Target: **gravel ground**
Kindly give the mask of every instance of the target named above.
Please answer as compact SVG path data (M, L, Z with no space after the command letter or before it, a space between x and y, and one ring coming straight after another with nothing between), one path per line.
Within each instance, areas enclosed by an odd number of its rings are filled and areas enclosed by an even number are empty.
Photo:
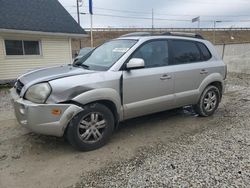
M249 187L250 177L250 142L249 137L250 133L250 129L247 122L243 122L235 125L226 127L218 125L215 129L205 131L201 134L195 135L184 136L167 144L158 143L158 144L140 149L135 157L129 160L119 162L114 164L110 164L100 170L83 175L81 181L74 187Z
M9 94L9 89L0 89L0 119L2 119L6 118L6 114L2 113L6 111L10 111L12 110L11 99L10 95ZM7 116L10 117L10 115Z
M108 164L100 170L83 174L80 181L72 187L250 187L250 126L249 122L250 98L249 79L236 75L231 75L226 93L225 99L222 104L223 108L219 110L212 121L208 123L216 126L208 127L200 132L193 132L179 137L166 143L158 142L151 146L146 146L139 149L134 157L128 160Z
M214 116L206 118L197 117L189 108L164 112L127 121L121 124L109 143L102 148L91 152L80 152L73 150L69 144L60 138L39 135L31 133L17 124L10 101L8 90L0 90L0 188L7 188L18 187L22 188L85 187L249 187L250 177L250 118L249 114L250 108L250 75L235 75L229 74L226 92L221 104Z

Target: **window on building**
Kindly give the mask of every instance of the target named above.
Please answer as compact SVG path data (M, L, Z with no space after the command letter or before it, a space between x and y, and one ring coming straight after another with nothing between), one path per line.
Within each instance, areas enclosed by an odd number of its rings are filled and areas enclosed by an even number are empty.
M5 45L6 55L40 55L40 48L39 41L35 41L21 40L5 40Z

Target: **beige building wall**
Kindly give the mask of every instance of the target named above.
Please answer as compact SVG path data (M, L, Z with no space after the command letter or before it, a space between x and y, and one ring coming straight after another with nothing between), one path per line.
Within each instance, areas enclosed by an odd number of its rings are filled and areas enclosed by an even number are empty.
M7 80L14 79L26 72L33 69L50 66L58 65L67 64L72 62L71 41L70 37L52 36L34 35L16 34L0 33L0 80ZM6 56L5 49L4 39L30 40L39 40L40 42L41 55Z

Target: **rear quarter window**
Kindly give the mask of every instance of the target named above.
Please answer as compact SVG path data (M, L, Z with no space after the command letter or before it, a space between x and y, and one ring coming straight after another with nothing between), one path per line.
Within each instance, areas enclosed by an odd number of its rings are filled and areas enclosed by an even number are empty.
M210 52L206 46L206 45L200 42L197 42L197 44L199 47L201 51L202 56L202 60L205 61L209 61L207 60L211 59L212 56Z

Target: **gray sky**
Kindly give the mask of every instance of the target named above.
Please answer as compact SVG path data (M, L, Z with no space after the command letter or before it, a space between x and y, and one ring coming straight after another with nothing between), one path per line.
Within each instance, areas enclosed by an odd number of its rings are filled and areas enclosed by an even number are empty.
M250 0L93 0L93 27L151 27L152 23L151 19L152 15L152 8L154 11L154 27L197 27L197 23L191 23L191 19L199 15L201 19L201 27L213 27L213 23L212 20L224 21L215 25L218 27L250 27ZM77 19L76 8L76 0L58 0L76 20ZM81 15L81 26L84 28L90 28L90 15L86 15ZM88 13L88 0L83 0L83 5L80 9L80 12Z

